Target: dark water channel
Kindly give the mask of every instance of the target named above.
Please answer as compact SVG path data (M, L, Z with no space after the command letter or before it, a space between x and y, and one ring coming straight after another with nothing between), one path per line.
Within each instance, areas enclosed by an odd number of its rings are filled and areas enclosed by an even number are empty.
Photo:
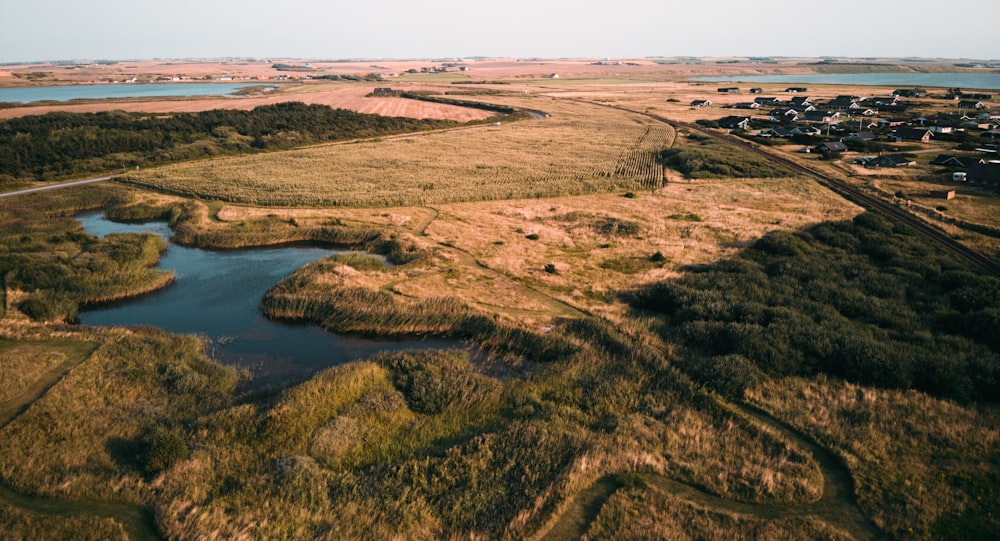
M208 353L220 362L250 370L254 377L254 386L270 387L300 381L325 368L365 357L380 351L432 348L452 348L465 347L460 341L439 339L391 341L339 336L312 325L275 322L264 317L258 309L259 302L268 289L305 264L339 252L330 249L302 246L215 251L188 248L171 243L156 268L175 271L175 282L162 290L133 299L79 312L79 321L85 325L118 326L150 325L175 333L200 335L209 345ZM153 232L168 240L171 232L166 223L122 224L104 219L99 211L77 215L87 233L102 237L115 232Z

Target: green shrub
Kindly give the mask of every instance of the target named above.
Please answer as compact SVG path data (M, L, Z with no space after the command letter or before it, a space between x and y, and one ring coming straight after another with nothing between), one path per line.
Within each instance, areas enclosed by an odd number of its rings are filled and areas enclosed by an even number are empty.
M142 469L148 475L153 476L169 468L178 462L189 457L190 451L182 436L175 430L161 426L157 426L147 432L138 443L139 450L137 458Z

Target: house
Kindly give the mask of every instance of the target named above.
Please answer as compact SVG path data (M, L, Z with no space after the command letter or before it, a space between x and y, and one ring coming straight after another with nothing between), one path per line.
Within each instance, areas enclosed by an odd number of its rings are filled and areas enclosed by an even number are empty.
M792 104L797 106L806 104L810 104L813 100L813 98L806 96L796 96L789 99Z
M857 109L852 109L848 111L847 110L848 114L856 116L875 116L877 113L877 111L869 108L855 108Z
M893 92L893 95L896 96L916 98L925 98L928 94L926 90L918 88L913 89L898 89Z
M949 134L953 133L957 130L952 126L937 125L933 125L928 128L934 135Z
M704 99L699 99L701 100L696 100L692 101L690 105L693 107L707 107L711 106L712 102L710 100Z
M888 155L882 155L870 160L866 163L866 167L884 167L891 168L906 167L914 164L914 161L900 154L890 154Z
M863 143L876 140L877 136L873 132L867 131L862 131L860 132L852 133L845 137L841 138L841 142L852 142Z
M763 89L758 87L756 87L750 89L750 93L754 94L758 94L763 93Z
M1000 119L1000 111L992 111L990 112L984 112L977 115L976 118L978 120L988 121L993 120Z
M758 97L754 99L754 102L760 105L773 105L778 104L782 101L775 97Z
M839 141L835 141L833 142L827 142L815 147L814 151L824 154L827 154L843 152L848 150L847 146L843 143Z
M889 98L874 98L871 102L876 106L894 106L899 104L898 97L893 96Z
M790 93L798 93L807 92L808 90L807 88L803 87L789 87L785 89L785 92Z
M795 128L793 129L793 133L798 134L812 136L820 135L823 133L820 129L813 126L805 126L807 127Z
M1000 138L1000 131L995 129L991 129L983 132L979 136L983 138L994 139L994 140Z
M905 141L917 141L925 143L930 142L933 133L928 129L918 128L911 128L899 127L887 136L896 142Z
M806 121L828 123L826 124L836 123L841 115L839 112L821 111L807 111L801 118Z
M770 116L770 120L778 122L794 122L798 120L799 116L799 112L792 108L780 108L771 111Z
M757 133L757 137L789 138L794 135L794 130L787 128L768 128L770 129L763 130Z
M727 129L740 129L745 130L749 128L751 119L746 116L728 116L718 120L719 127Z
M884 113L904 113L908 112L913 107L908 104L901 102L895 105L887 105L879 107L879 110Z
M394 92L392 88L386 87L377 87L373 90L372 94L376 96L392 95Z
M975 164L969 168L966 178L968 182L978 184L995 187L1000 187L1000 162L988 162L981 164Z
M825 107L832 110L844 110L857 109L861 107L858 103L859 100L852 96L840 96L823 105Z
M986 108L986 105L980 101L964 100L960 100L958 103L958 109L975 109L977 110Z
M929 164L950 167L956 167L967 168L973 165L985 163L985 160L974 156L965 156L941 154L929 163Z
M721 87L716 90L720 93L732 93L736 94L740 93L740 89L737 87Z
M983 122L975 120L967 120L969 121L962 122L956 127L963 130L974 129L990 129L991 124L987 122Z
M891 128L908 125L908 121L901 119L883 119L878 121L881 127L887 127Z
M760 109L760 104L753 102L741 102L730 105L729 108L740 109Z

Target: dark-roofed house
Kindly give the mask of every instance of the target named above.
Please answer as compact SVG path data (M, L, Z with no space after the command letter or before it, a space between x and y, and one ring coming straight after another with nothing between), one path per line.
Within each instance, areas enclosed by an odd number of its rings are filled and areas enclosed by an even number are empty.
M699 99L701 100L696 100L692 101L690 105L693 107L707 107L711 106L712 102L710 100L704 99Z
M890 154L886 155L881 155L865 163L867 167L886 167L890 168L905 167L915 164L915 162L901 154Z
M877 139L877 135L872 132L868 131L862 131L860 132L852 133L847 136L842 138L841 141L846 142L855 142L862 143L875 140Z
M792 97L789 100L792 104L797 105L808 104L812 102L813 98L806 96L796 96Z
M756 109L760 108L760 104L753 102L740 102L731 105L730 108L739 109Z
M797 120L799 116L799 112L792 108L780 108L771 111L770 115L770 119L777 122L784 122L788 121L793 122Z
M792 93L796 93L807 92L809 88L803 87L789 87L785 89L785 92Z
M771 128L758 132L757 136L761 137L784 138L789 138L796 134L789 128L778 127L780 128Z
M967 168L972 166L972 165L985 163L984 159L974 156L965 156L941 154L929 163L936 165L950 167L956 167Z
M837 123L840 116L839 112L819 111L807 111L801 118L807 121L829 123Z
M824 154L829 154L834 153L843 152L848 150L847 146L843 143L839 141L834 141L832 142L826 142L819 145L815 147L814 151Z
M754 99L755 103L762 105L773 105L777 104L782 101L776 97L758 97Z
M913 89L898 89L893 92L893 95L898 96L904 97L921 98L927 97L928 94L926 90L918 88Z
M977 110L986 108L986 105L980 101L966 100L962 100L958 102L958 109L975 109Z
M749 128L750 124L750 117L744 116L728 116L718 120L719 127L727 129L740 129L745 130Z
M740 93L740 89L737 87L721 87L716 90L720 93Z
M898 141L917 141L925 143L931 141L932 133L929 129L919 128L912 128L900 127L889 134L890 139L894 139Z
M966 178L968 182L995 187L1000 187L1000 163L990 162L980 164L975 164L969 168Z
M763 93L763 89L758 87L755 87L750 89L750 93L754 94L758 94Z
M823 105L826 108L834 110L844 110L857 109L861 107L858 103L858 100L852 96L840 96Z

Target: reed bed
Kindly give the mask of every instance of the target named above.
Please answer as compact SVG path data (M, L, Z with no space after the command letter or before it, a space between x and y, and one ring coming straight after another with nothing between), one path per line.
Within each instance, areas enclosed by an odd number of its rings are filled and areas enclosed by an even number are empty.
M127 183L181 195L266 206L396 206L593 193L625 189L638 190L657 186L663 182L663 169L657 162L658 153L672 144L675 132L668 126L643 117L588 105L567 105L541 98L536 100L507 98L515 106L545 108L550 118L345 144L324 145L291 151L172 165L130 176Z

